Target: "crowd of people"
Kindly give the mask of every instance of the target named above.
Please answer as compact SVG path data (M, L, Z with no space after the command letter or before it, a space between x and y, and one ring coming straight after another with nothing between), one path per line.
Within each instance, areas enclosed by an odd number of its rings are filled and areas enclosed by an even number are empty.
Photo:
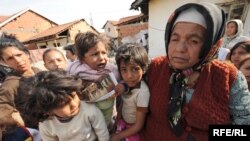
M250 38L242 36L243 26L242 21L238 19L226 21L224 11L212 3L187 3L176 9L168 20L165 31L165 40L166 55L150 59L145 48L135 43L125 44L118 48L115 57L116 65L109 62L108 52L109 48L108 40L102 36L91 32L79 33L75 36L74 44L65 45L66 56L60 51L56 49L47 49L42 55L46 71L33 67L30 58L29 50L14 36L2 33L0 39L0 60L6 71L1 75L0 98L0 139L4 141L22 141L27 140L42 141L66 141L70 140L93 141L177 141L208 141L209 125L219 124L224 125L250 125ZM118 84L114 87L115 95L91 102L86 101L80 97L88 85L97 81L103 76L113 72Z

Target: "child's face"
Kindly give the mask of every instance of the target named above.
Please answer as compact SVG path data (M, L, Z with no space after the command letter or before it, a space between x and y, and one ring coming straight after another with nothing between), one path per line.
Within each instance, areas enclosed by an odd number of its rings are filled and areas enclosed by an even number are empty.
M141 67L141 66L138 65L134 63L133 64L131 63L125 64L124 60L123 62L122 60L119 67L120 67L120 72L122 77L124 81L129 87L133 87L137 86L137 85L141 80L143 75L143 71Z
M232 63L236 66L238 66L241 58L246 54L247 54L246 48L245 50L243 47L239 47L237 48L232 52L231 59Z
M63 55L60 53L56 51L51 50L53 51L48 52L45 57L44 63L45 67L49 70L53 70L60 69L66 70L67 64L67 63Z
M248 60L244 62L244 64L240 67L240 71L242 71L242 72L246 78L248 83L249 81L250 83L250 59L248 59Z
M107 51L105 45L101 42L100 42L96 44L97 45L89 49L87 53L84 56L83 61L93 69L96 70L100 70L104 69L108 61Z
M73 62L76 58L77 57L73 54L72 53L71 51L67 50L66 51L66 55L67 59L68 59Z
M72 97L70 97L71 101L65 105L61 107L57 108L52 111L52 115L53 114L59 117L65 118L72 117L78 114L78 113L80 109L80 100L77 94L75 93L77 92L73 92Z

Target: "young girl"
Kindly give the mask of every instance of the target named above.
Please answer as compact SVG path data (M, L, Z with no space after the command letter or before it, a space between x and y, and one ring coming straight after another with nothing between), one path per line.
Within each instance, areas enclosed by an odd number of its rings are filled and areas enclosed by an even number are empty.
M244 75L248 84L248 88L250 91L250 55L248 52L248 54L241 58L240 62L239 63L239 69Z
M116 55L116 61L122 79L127 85L129 89L128 92L122 94L122 106L121 117L118 121L117 128L117 133L111 137L111 141L119 141L126 138L126 141L139 141L139 136L138 132L142 129L148 110L149 99L150 95L149 90L146 83L144 82L143 77L147 69L149 61L146 51L143 47L140 47L133 44L128 44L119 48Z
M44 65L46 69L51 71L52 70L61 69L66 70L67 66L67 62L63 54L60 50L54 49L48 49L43 53L43 57Z
M238 43L234 46L233 47L231 50L231 52L229 54L229 58L232 63L239 69L239 63L242 57L247 54L250 53L250 40L245 40L247 41L240 42Z
M84 80L91 81L95 81L99 78L108 73L113 72L117 79L119 80L117 68L113 65L108 62L109 61L108 54L108 42L104 37L94 34L96 33L91 32L88 32L84 33L80 33L76 35L75 40L75 46L77 51L78 61L72 63L68 70L69 74L78 76L82 78ZM107 126L111 126L112 117L114 104L114 99L109 99L97 102L96 101L96 106L100 109L104 116Z
M30 116L37 117L41 121L39 124L39 129L41 136L44 141L53 141L86 140L90 140L109 141L109 134L103 117L100 111L96 106L92 104L88 104L80 100L78 96L82 89L82 80L73 77L69 75L64 71L60 71L47 71L41 72L34 76L27 79L24 86L29 86L28 92L30 96L25 106L26 112L30 114Z

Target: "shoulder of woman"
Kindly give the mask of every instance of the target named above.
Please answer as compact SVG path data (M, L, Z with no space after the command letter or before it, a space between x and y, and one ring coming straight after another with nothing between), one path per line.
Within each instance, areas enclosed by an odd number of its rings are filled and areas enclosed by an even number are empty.
M38 72L42 71L42 70L36 67L31 67L34 72L34 73L38 73Z
M160 66L164 64L168 63L168 61L167 56L158 56L160 57L152 58L151 58L150 62L150 66Z
M18 85L21 78L20 76L7 76L3 83L2 82L2 87L8 86L9 85L13 86Z

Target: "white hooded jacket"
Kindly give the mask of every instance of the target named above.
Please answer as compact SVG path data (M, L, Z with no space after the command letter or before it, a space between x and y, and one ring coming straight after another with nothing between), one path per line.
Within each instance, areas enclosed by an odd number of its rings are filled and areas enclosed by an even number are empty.
M230 36L230 37L226 35L224 37L222 46L223 48L227 48L231 50L232 47L239 42L245 41L246 40L250 38L247 37L242 35L243 33L243 25L242 21L238 19L236 19L228 21L226 25L228 25L228 23L233 22L235 22L237 24L238 30L237 28L237 32L234 36Z

